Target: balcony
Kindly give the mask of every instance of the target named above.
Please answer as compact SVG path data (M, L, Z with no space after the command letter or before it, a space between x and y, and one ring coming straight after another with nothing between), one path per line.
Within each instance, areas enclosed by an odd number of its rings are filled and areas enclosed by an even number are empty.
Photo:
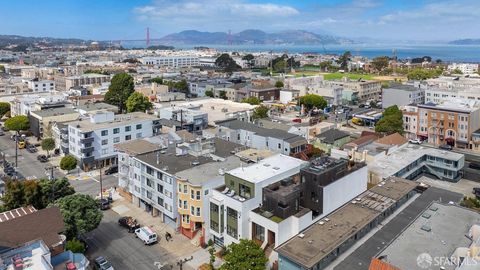
M92 146L88 147L86 147L81 149L81 151L80 149L81 153L89 153L94 151L94 147Z
M87 143L91 143L95 140L94 139L93 137L90 137L86 138L82 138L81 137L80 142L85 144Z

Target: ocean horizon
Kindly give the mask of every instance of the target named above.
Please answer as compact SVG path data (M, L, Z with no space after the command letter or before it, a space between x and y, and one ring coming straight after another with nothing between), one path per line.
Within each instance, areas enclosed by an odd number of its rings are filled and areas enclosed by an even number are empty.
M177 49L191 49L202 46L216 49L220 51L257 52L265 52L272 51L278 53L284 52L287 53L300 53L341 54L346 51L350 51L355 56L364 56L370 58L381 56L393 56L394 49L399 59L409 59L426 56L431 56L433 60L440 59L445 62L461 62L480 63L480 45L460 45L438 44L364 44L320 45L272 45L254 44L236 45L214 44L208 44L188 45L182 44L180 45L171 45ZM126 48L145 48L145 44L138 42L123 42L122 45Z

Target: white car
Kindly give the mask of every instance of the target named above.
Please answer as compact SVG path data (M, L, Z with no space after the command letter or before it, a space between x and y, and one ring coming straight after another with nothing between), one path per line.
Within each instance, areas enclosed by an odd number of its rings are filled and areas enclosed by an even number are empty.
M416 144L420 144L423 142L421 140L417 139L411 139L410 138L409 143Z
M145 226L135 230L135 235L145 243L145 245L148 245L156 243L158 239L157 238L157 234L150 228L146 226Z

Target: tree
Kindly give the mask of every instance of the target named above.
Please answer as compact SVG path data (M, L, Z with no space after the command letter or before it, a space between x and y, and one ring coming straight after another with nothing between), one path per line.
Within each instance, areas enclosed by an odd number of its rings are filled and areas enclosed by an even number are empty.
M28 117L23 115L19 115L19 116L12 117L6 120L4 124L4 125L7 129L15 131L17 136L16 135L15 152L15 166L19 165L18 164L18 136L20 131L28 130L29 128L29 121Z
M307 110L310 110L314 108L320 109L324 109L327 105L327 101L321 96L314 94L308 94L299 98L299 104L304 106Z
M150 79L150 82L159 84L163 84L163 78L159 77L155 77L155 78Z
M18 115L20 116L15 116L10 118L5 121L4 125L10 130L16 131L17 133L20 131L28 130L29 128L29 121L28 117L23 115Z
M182 79L174 84L173 87L175 89L178 91L188 94L189 92L188 82L184 79Z
M394 133L398 133L403 134L403 114L401 110L400 111L396 104L385 109L380 120L376 123L375 127L375 131L390 134Z
M284 87L284 83L281 81L276 81L275 86L277 88L283 88Z
M240 102L245 103L247 103L251 105L258 105L262 102L256 97L252 96L252 97L245 98Z
M242 60L248 61L247 62L247 64L249 68L252 68L254 65L254 56L252 54L248 54L244 56L243 55Z
M102 218L102 213L99 209L97 202L91 196L82 194L74 194L62 198L56 201L54 205L59 207L65 224L65 233L68 239L72 239L91 231L98 227Z
M228 246L226 254L224 257L225 263L221 266L220 270L235 270L239 269L260 270L264 270L268 261L263 250L262 251L261 247L251 240L241 239L239 243L233 243Z
M215 249L213 245L214 244L210 245L209 250L208 248L209 256L209 264L211 269L214 269L214 264L216 259L215 254Z
M371 63L374 68L379 72L380 72L386 68L389 64L389 57L387 56L380 56L372 59Z
M260 119L269 117L268 116L268 114L269 108L263 105L260 105L254 109L252 116L252 120Z
M333 68L331 61L322 61L324 62L320 62L319 66L322 71L331 71Z
M212 90L206 90L205 92L205 96L212 97L213 99L214 95L214 94Z
M71 185L67 178L60 178L52 180L46 179L39 179L39 185L41 190L43 206L44 207L57 200L66 196L74 194L75 192L74 188Z
M85 251L85 245L80 240L76 239L72 239L72 240L67 241L66 248L66 250L68 250L74 253L84 253Z
M60 168L63 170L69 171L75 169L77 165L77 161L75 157L72 155L67 155L63 157L60 162Z
M453 70L452 73L453 74L459 74L460 75L464 73L459 69L457 68Z
M2 118L6 113L10 111L10 103L6 102L0 102L0 118Z
M24 206L25 206L25 189L24 182L22 181L7 180L5 184L5 192L3 196L1 198L4 207L6 211Z
M337 61L337 62L342 70L347 70L348 68L348 64L352 56L350 51L345 51L339 58Z
M410 80L425 80L430 78L437 77L442 74L443 70L441 69L435 69L431 70L420 68L416 68L411 70L407 72L407 78Z
M287 62L286 61L282 59L282 60L276 62L273 66L274 71L277 72L285 72L287 66Z
M42 149L46 151L47 151L47 156L49 156L49 151L55 149L55 140L52 138L46 138L42 140L41 145Z
M112 78L111 83L107 92L104 98L105 102L109 104L118 106L120 113L124 112L126 107L126 101L130 95L134 92L134 82L133 77L126 73L119 73Z
M153 108L153 104L149 101L148 97L144 96L142 93L138 92L133 92L127 100L126 103L127 112L144 112Z
M225 72L230 73L241 69L241 68L229 54L225 53L223 53L216 59L215 64L218 67L222 68Z
M227 92L222 90L220 91L219 92L219 97L225 100L227 99L226 93Z

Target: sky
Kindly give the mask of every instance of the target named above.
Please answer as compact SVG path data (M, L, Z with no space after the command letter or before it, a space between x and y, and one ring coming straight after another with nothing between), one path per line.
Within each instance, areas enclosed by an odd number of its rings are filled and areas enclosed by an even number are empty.
M145 38L146 28L149 26L151 38L159 38L167 34L187 30L237 32L247 29L257 29L269 32L298 29L350 38L365 37L384 40L451 40L465 38L480 38L480 0L87 0L86 0L0 0L0 34L13 34L27 36L41 36L103 40L120 40Z

